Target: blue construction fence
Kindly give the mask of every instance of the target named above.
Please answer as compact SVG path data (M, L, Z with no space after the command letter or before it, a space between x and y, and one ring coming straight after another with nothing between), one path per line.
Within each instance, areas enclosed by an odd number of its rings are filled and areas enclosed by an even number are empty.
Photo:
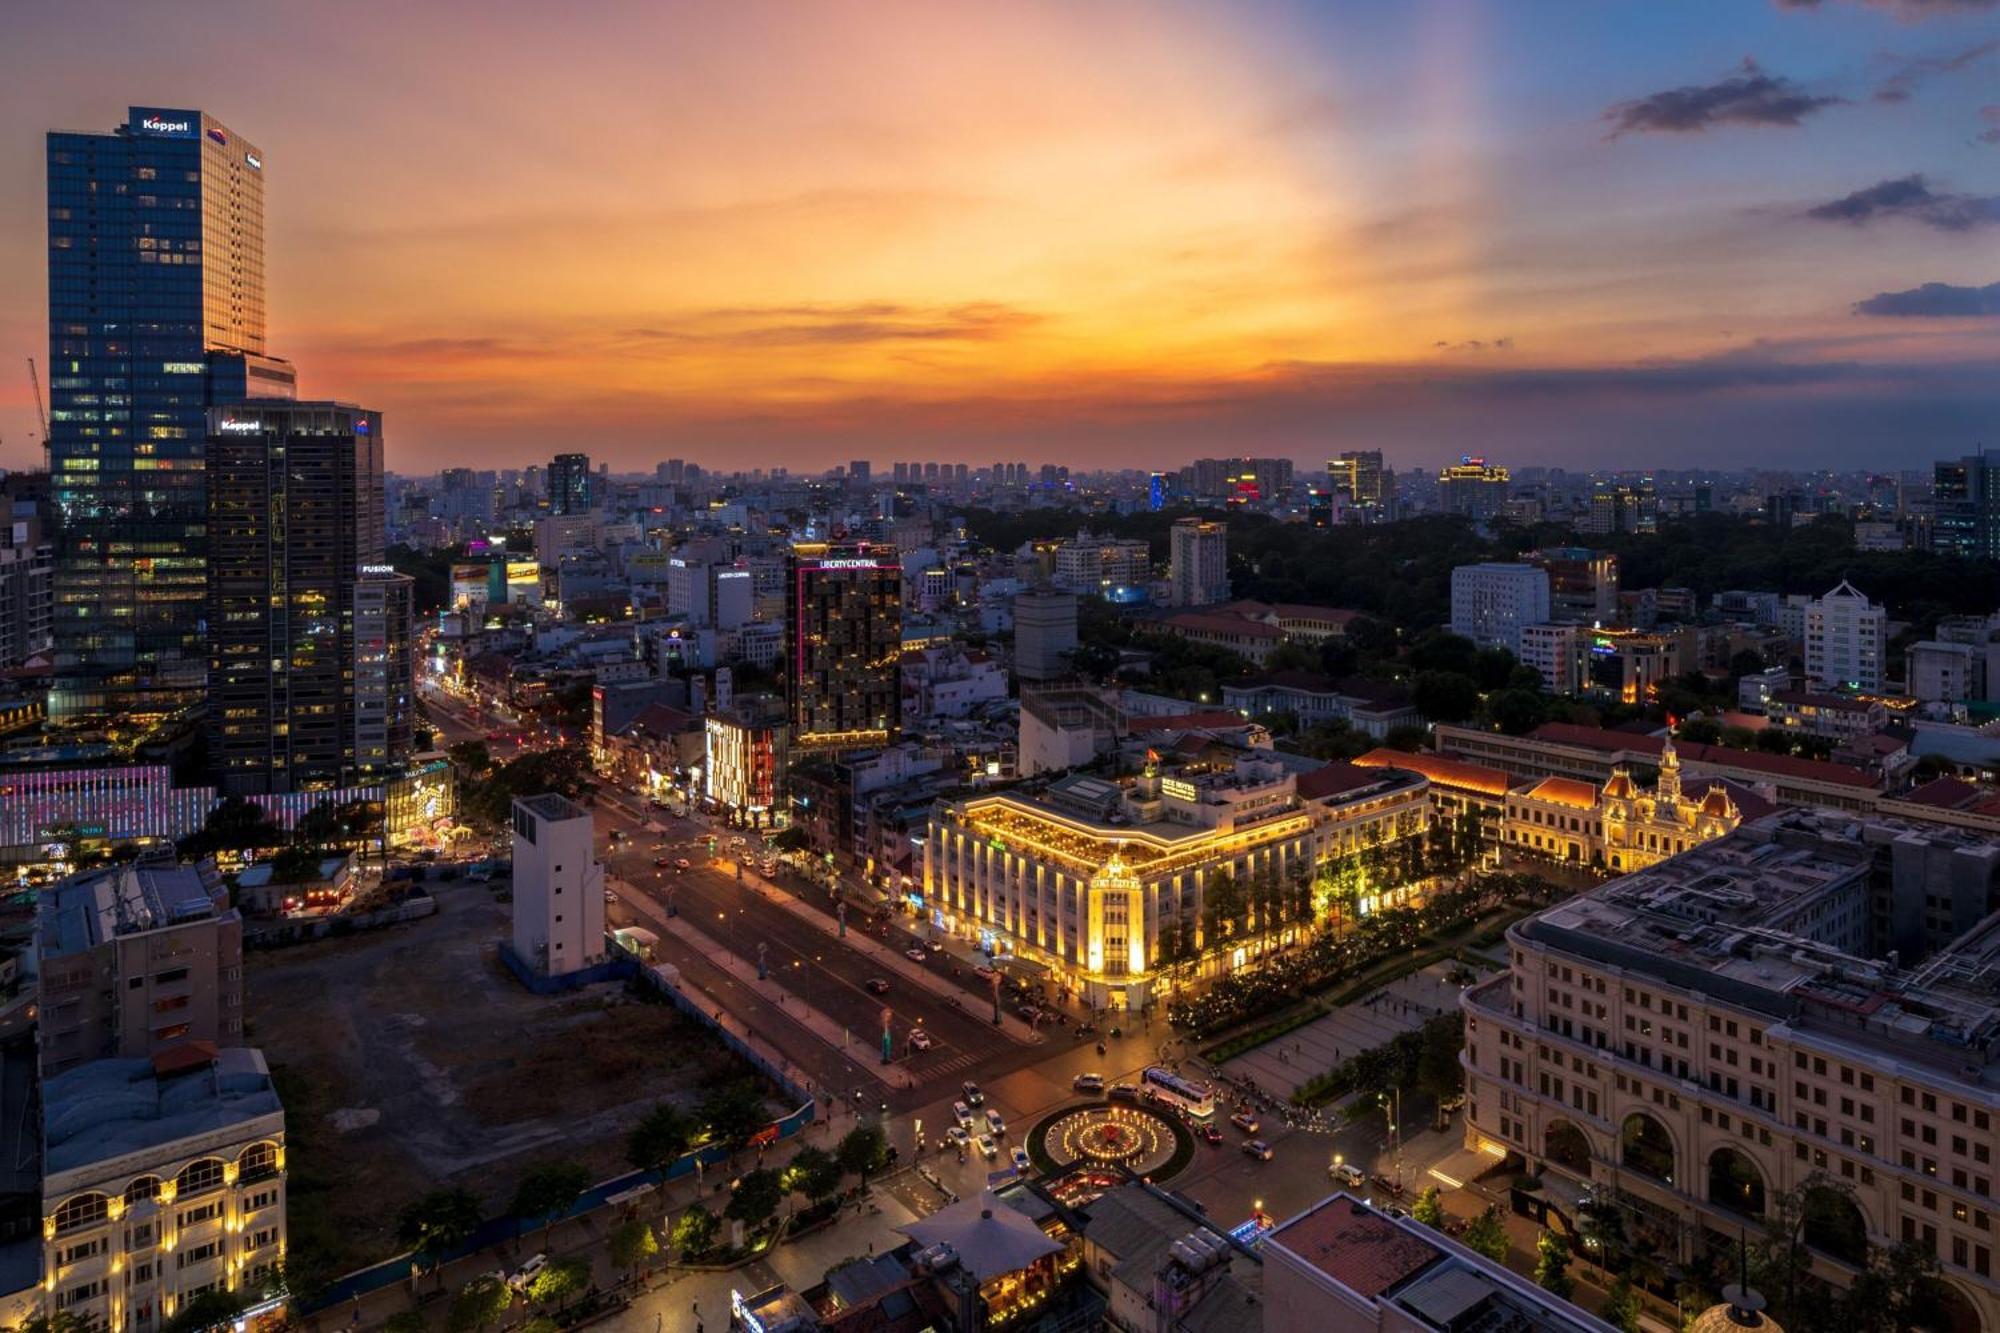
M508 1216L486 1220L467 1240L437 1256L434 1262L449 1263L540 1228L550 1226L602 1208L623 1194L650 1186L663 1187L716 1164L727 1162L732 1150L722 1145L708 1145L683 1155L665 1169L651 1168L627 1173L592 1186L568 1209L556 1216L525 1219ZM610 970L596 980L634 979L658 993L705 1027L798 1103L797 1109L772 1122L777 1142L798 1135L816 1120L816 1104L786 1071L781 1070L720 1024L716 1017L674 986L668 974L627 955L598 966ZM400 1255L342 1277L309 1306L299 1306L299 1313L311 1314L409 1280L421 1270L415 1253ZM503 945L501 955L508 967L521 977L519 960ZM526 975L522 982L535 990Z

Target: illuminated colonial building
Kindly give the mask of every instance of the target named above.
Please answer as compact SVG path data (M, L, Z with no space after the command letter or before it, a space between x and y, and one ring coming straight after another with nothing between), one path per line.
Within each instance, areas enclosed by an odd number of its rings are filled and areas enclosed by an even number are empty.
M1698 801L1683 794L1679 758L1669 738L1661 754L1658 782L1650 791L1637 786L1628 769L1620 765L1603 787L1573 778L1551 777L1507 794L1502 843L1519 850L1620 872L1641 869L1733 832L1745 818L1739 799L1726 786L1713 782ZM1754 802L1753 817L1769 807L1746 792L1741 801Z
M66 1313L114 1333L143 1333L163 1327L193 1298L207 1292L241 1292L250 1316L271 1306L260 1295L276 1287L286 1246L284 1112L260 1051L190 1043L150 1058L101 1059L50 1078L43 1085L44 1114L41 1314Z
M1425 779L1411 772L1336 764L1299 775L1277 757L1237 752L1163 774L1152 764L1142 776L1122 783L1084 774L1070 775L1037 792L1018 790L937 805L932 812L924 848L925 893L938 925L1041 965L1096 1006L1142 1008L1171 985L1165 971L1191 943L1204 952L1199 970L1212 974L1234 970L1311 928L1311 920L1281 906L1265 929L1252 920L1236 948L1205 937L1204 895L1224 871L1237 886L1269 882L1297 886L1326 862L1368 846L1422 834L1430 817Z
M1806 1199L1797 1234L1806 1271L1843 1287L1885 1247L1911 1241L1938 1256L1953 1329L2000 1329L1996 1132L2000 1127L2000 914L2000 845L1959 831L1838 812L1787 810L1747 824L1733 834L1560 903L1508 929L1511 973L1464 990L1467 1147L1517 1152L1544 1182L1544 1198L1574 1224L1583 1197L1616 1199L1628 1236L1658 1244L1667 1258L1685 1262L1701 1250L1735 1256L1741 1236L1777 1224L1782 1195L1798 1190Z

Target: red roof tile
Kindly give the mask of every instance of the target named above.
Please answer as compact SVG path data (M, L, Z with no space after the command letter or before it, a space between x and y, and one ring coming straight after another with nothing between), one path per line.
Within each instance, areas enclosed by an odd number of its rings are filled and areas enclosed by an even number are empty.
M1278 1245L1367 1300L1376 1300L1443 1258L1444 1251L1349 1196L1337 1195L1310 1212L1270 1234L1264 1243Z
M1954 777L1939 777L1933 781L1920 785L1898 799L1907 802L1936 808L1951 809L1963 809L1980 796L1980 788Z
M1302 799L1321 799L1363 789L1385 782L1385 774L1380 770L1365 768L1342 761L1336 761L1297 777L1296 789Z
M1715 745L1681 742L1676 747L1683 761L1733 767L1777 778L1786 777L1832 783L1838 785L1875 788L1881 780L1852 766L1765 752L1734 750ZM1612 753L1625 752L1657 758L1665 749L1665 738L1564 723L1545 723L1530 733L1531 739Z
M1472 790L1491 796L1502 796L1514 783L1512 776L1501 770L1424 752L1410 753L1388 748L1376 748L1352 761L1359 766L1394 768L1421 774L1437 785Z

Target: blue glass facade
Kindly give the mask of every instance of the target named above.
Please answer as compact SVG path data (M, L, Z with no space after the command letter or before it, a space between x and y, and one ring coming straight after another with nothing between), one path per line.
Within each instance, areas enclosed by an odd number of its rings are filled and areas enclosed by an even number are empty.
M289 395L289 369L264 357L263 162L258 150L200 111L133 107L126 125L110 134L52 133L48 136L50 355L49 391L52 486L63 524L55 577L56 678L50 713L65 720L121 720L135 728L200 705L205 685L206 408L241 396L254 373L265 396Z

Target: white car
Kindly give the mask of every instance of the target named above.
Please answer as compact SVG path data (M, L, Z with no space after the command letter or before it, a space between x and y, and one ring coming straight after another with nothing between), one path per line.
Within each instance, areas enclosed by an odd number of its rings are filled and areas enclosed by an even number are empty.
M1350 1163L1343 1162L1330 1166L1329 1171L1330 1178L1337 1183L1352 1188L1359 1188L1365 1184L1365 1175L1359 1168Z
M998 1153L997 1143L990 1134L981 1134L977 1136L976 1143L982 1156L989 1159L994 1158Z
M517 1290L525 1290L548 1264L548 1255L538 1252L527 1259L508 1281L510 1286Z
M1012 1164L1016 1170L1025 1173L1031 1170L1031 1162L1029 1156L1023 1147L1017 1145L1011 1149L1011 1158Z
M952 1109L954 1117L959 1125L969 1129L974 1121L971 1109L962 1101L954 1101Z
M953 1125L948 1128L945 1135L946 1141L962 1149L969 1144L970 1138L967 1129L960 1125Z
M905 957L914 962L922 963L927 961L929 956L922 947L914 947L905 951Z
M984 1118L991 1133L997 1136L1004 1136L1006 1132L1006 1125L1004 1119L996 1109L989 1107L984 1111Z
M909 1038L909 1043L912 1049L920 1051L930 1050L934 1042L926 1030L919 1028L911 1031Z

